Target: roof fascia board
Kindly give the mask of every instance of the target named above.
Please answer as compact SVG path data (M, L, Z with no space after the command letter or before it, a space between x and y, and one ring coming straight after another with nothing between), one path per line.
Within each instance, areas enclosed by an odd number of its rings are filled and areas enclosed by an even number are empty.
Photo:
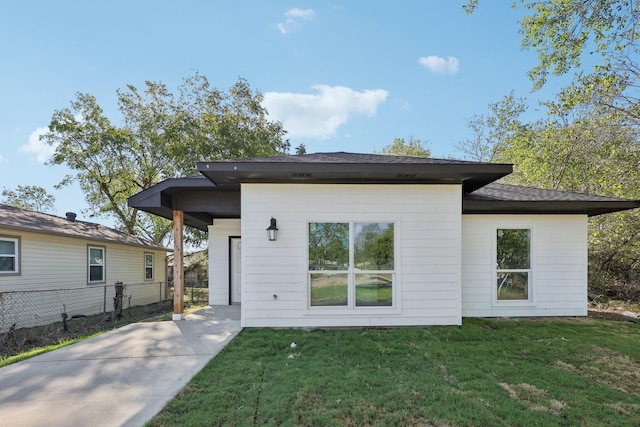
M640 202L623 200L619 201L511 201L477 200L463 199L463 206L462 210L463 214L585 214L589 216L594 216L637 208L640 207Z

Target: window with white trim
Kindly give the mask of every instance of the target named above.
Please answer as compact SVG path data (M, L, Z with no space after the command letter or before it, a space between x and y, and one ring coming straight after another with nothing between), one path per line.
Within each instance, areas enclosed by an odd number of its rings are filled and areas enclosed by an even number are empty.
M153 280L154 278L154 254L152 253L144 253L144 262L145 276L145 280Z
M19 238L0 236L0 275L5 274L11 274L15 275L20 273L20 242Z
M105 260L106 248L98 246L88 246L88 283L101 283L106 281L106 273Z
M496 230L496 273L497 277L496 288L496 297L498 301L530 301L532 293L531 266L531 229L499 229Z
M385 222L357 222L331 223L310 222L308 231L309 245L308 252L309 300L310 307L342 307L351 308L374 307L393 307L393 292L395 272L394 261L394 224Z

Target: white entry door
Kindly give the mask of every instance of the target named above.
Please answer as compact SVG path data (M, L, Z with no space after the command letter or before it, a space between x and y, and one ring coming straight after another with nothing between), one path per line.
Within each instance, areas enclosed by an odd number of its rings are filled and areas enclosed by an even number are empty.
M232 237L230 240L230 299L232 304L239 304L241 301L241 238L237 237Z

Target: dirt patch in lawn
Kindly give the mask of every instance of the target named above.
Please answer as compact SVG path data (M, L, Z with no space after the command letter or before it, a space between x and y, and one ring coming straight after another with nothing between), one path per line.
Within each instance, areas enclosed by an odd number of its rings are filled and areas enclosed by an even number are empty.
M627 356L607 348L601 347L594 347L590 356L580 365L559 361L554 364L557 368L569 371L586 378L608 386L624 393L640 396L640 362L634 360Z

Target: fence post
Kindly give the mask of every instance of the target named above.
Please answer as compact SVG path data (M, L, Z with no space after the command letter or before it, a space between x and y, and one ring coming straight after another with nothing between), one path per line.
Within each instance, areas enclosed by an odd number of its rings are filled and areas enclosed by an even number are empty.
M105 283L104 287L103 300L103 319L107 318L106 317L106 308L107 290L107 286Z
M120 320L122 316L123 304L123 296L124 286L123 282L115 282L114 310L114 320Z

